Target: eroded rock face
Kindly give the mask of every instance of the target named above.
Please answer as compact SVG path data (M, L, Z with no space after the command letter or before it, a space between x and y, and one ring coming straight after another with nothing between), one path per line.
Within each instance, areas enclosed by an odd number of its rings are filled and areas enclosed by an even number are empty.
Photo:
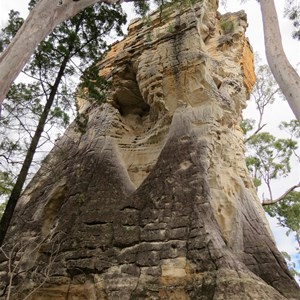
M22 196L6 241L5 253L14 253L18 272L25 271L13 279L12 299L22 299L31 292L29 299L261 299L300 299L298 286L288 272L286 264L274 244L253 186L246 169L240 124L241 113L255 80L252 51L244 34L247 25L246 14L242 12L221 16L217 12L217 4L213 1L204 1L191 7L170 7L152 14L149 20L136 20L130 25L128 36L122 41L114 44L104 60L99 63L100 74L112 82L112 88L107 103L101 106L80 101L87 123L84 133L80 133L75 122L56 145L43 166ZM2 254L0 267L3 286L9 281L7 260Z

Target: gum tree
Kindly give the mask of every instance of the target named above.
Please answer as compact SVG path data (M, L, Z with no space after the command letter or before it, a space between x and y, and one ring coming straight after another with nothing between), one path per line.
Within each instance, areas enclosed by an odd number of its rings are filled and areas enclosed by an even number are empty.
M40 0L31 12L20 30L7 49L0 57L0 104L4 99L6 94L10 86L34 51L37 46L57 25L75 15L85 8L98 2L104 2L108 4L119 2L115 0L58 0L54 1L44 0ZM286 57L282 46L281 37L274 0L260 0L263 21L267 59L273 74L295 115L298 120L300 120L300 81L297 73L290 64ZM144 1L137 1L137 5L143 6Z
M260 0L261 12L263 21L265 44L265 48L267 60L271 70L282 92L286 98L296 118L300 121L300 78L299 76L288 60L285 54L282 43L280 30L274 0Z
M264 121L265 113L280 95L280 91L267 65L257 65L257 80L252 92L251 96L256 105L258 116L257 121L248 119L243 121L242 126L245 135L246 155L247 153L246 162L254 184L257 189L263 187L265 192L261 198L262 205L267 213L272 217L277 219L279 225L286 228L288 235L293 235L300 247L300 183L297 177L291 178L291 172L294 164L298 165L300 162L299 147L300 129L300 123L296 120L285 121L280 123L279 128L282 132L282 138L276 137L269 132L263 130L267 124ZM291 180L290 186L285 186L281 185L281 194L275 197L274 192L274 188L278 180L290 176ZM288 253L283 253L288 263L291 273L295 276L300 276L295 268L295 264Z
M44 103L39 101L34 89L26 88L16 85L11 89L9 97L11 101L29 98L34 101L39 108L37 110L38 118L35 130L31 133L31 137L23 163L12 190L0 224L0 245L4 238L16 205L22 191L31 165L47 122L51 122L54 117L63 119L67 117L64 112L64 108L73 97L71 89L72 85L69 79L79 71L86 69L89 64L99 58L103 52L107 47L104 37L113 30L121 35L121 25L125 23L125 17L119 7L111 6L99 3L84 10L74 17L65 21L54 29L52 33L39 45L28 63L25 67L24 72L39 83L36 85L37 93L42 93ZM9 30L12 28L16 30L21 21L17 14L11 14L11 19L4 33L2 44L7 44L11 36L15 34L14 30ZM96 76L95 68L89 68L82 79L85 83L84 77L88 75L90 81L91 73ZM36 4L35 0L30 2L30 9ZM103 99L99 98L97 100L101 101ZM27 90L29 95L25 94Z

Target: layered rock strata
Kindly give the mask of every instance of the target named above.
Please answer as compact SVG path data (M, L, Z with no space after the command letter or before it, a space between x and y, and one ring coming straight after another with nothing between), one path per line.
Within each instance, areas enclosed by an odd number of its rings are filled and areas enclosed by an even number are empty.
M254 299L267 300L300 299L298 286L288 271L286 264L273 242L260 204L245 165L242 133L240 127L241 113L255 80L252 51L245 36L247 22L245 12L219 15L216 1L204 0L191 6L171 6L152 14L149 18L136 20L131 23L127 37L113 46L99 66L101 76L105 76L113 85L106 103L100 106L80 99L82 116L86 122L85 132L79 131L75 122L58 142L20 200L3 249L0 262L2 290L4 294L11 293L11 299L119 299Z

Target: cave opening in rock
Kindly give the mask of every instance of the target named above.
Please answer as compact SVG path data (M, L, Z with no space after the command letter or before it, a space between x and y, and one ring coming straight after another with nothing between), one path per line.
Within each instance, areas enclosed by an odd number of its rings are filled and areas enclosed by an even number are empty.
M122 116L133 115L137 115L142 117L148 114L150 110L150 106L145 102L141 94L138 84L135 71L133 67L130 63L127 63L125 67L119 72L114 76L114 94L113 99L119 111Z

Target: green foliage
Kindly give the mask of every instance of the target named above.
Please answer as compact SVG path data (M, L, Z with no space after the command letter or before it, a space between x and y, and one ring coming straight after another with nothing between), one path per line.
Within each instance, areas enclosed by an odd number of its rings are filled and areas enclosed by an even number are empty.
M150 3L149 1L145 1L141 0L143 1L134 1L134 5L135 11L137 14L145 17L150 10Z
M300 2L297 0L285 0L285 4L284 15L286 17L293 22L292 23L294 30L292 33L292 37L295 39L300 40ZM227 2L227 0L221 0L220 4L224 7L226 8ZM243 2L246 0L242 1Z
M293 262L291 257L288 253L283 251L284 252L281 252L286 261L288 265L289 271L291 272L292 276L293 276L299 280L300 278L300 272L298 272L296 268L296 264Z
M36 149L37 155L35 160L38 165L43 158L44 152L37 151L42 146L55 139L56 134L68 125L70 121L70 114L74 107L74 97L77 79L81 76L82 80L81 86L89 88L88 99L101 103L105 101L105 95L109 84L99 77L97 68L93 62L99 60L104 52L108 49L105 37L108 34L122 35L121 27L126 21L126 17L119 5L109 5L98 3L84 10L74 17L57 26L53 31L38 47L23 71L27 75L31 78L32 83L19 83L12 86L4 103L0 123L0 171L4 174L14 174L11 180L15 180L20 168L38 125L43 132ZM11 10L7 26L0 32L0 46L1 50L5 49L24 21L17 12ZM37 0L31 0L29 4L30 10L36 4ZM79 118L83 128L86 121L81 115ZM41 121L41 116L46 117L44 125ZM83 75L81 70L89 69Z
M255 67L256 71L256 82L253 89L252 94L251 94L257 104L258 105L263 106L261 105L272 104L275 100L275 96L276 94L277 96L280 91L277 83L268 65L259 65Z
M221 27L223 31L225 34L229 34L233 32L235 29L235 25L233 21L229 20L223 20L221 23Z
M4 212L7 202L3 202L1 203L0 204L0 220Z
M50 123L53 124L57 122L53 120L60 120L63 126L65 127L69 124L70 120L70 116L59 107L60 106L56 106L51 110L50 115L50 119L51 119Z
M279 127L287 132L290 137L284 139L276 138L268 132L260 132L265 125L262 124L266 107L274 102L276 98L280 93L279 89L273 76L268 66L264 65L259 65L256 67L257 73L257 79L251 97L255 101L259 116L258 125L253 119L247 119L242 122L241 127L246 137L247 154L246 163L254 181L256 187L260 186L263 181L267 186L269 190L270 196L272 199L271 186L271 181L288 175L291 169L290 164L290 159L296 152L298 148L297 139L299 136L299 123L295 120L288 122L283 122Z
M3 104L3 111L0 120L0 172L16 175L11 176L11 184L15 179L24 159L24 154L28 148L30 141L31 135L39 120L43 107L41 101L40 103L42 92L38 82L30 84L21 83L13 84Z
M292 191L281 201L280 201L273 205L267 206L266 209L270 216L275 217L277 218L279 222L282 226L287 227L291 230L296 232L300 235L300 192L296 191Z
M267 124L263 124L263 117L265 112L265 108L270 105L274 103L276 96L281 95L279 88L271 72L269 67L266 65L256 65L256 82L253 88L251 95L251 99L255 101L256 107L259 114L257 125L254 119L246 119L241 123L241 127L245 135L245 141L247 144L252 135L257 133L262 130L262 128ZM259 62L259 57L256 57L256 62Z
M276 218L281 226L288 228L287 235L293 234L296 239L299 246L300 246L300 191L292 191L286 195L284 199L280 201L275 204L265 207L266 212L271 216ZM300 273L296 269L295 263L292 262L291 257L287 253L283 253L284 256L288 264L289 269L293 276L300 278Z
M174 24L169 24L168 29L168 33L174 33L176 30Z
M82 98L91 102L96 102L99 104L105 102L107 94L108 91L112 84L103 77L99 76L99 69L96 63L87 68L81 77L81 81L79 85L77 91L78 89L77 95Z
M292 37L295 39L300 40L300 4L299 0L286 0L284 1L285 3L284 16L291 20L294 30L292 33ZM219 4L225 8L226 8L227 4L227 0L221 0ZM247 1L245 0L244 0L240 2L242 3ZM256 1L259 2L259 0Z
M143 1L134 1L135 12L139 15L144 16L142 17L147 17L148 13L149 13L151 4L153 4L155 8L160 8L161 18L165 20L168 16L164 14L166 8L172 6L176 8L181 9L195 4L198 2L202 2L202 0L153 0L152 3L149 1L144 0L146 1L141 0Z
M10 195L11 191L13 187L13 182L14 182L13 178L13 174L9 172L4 171L0 171L0 203L2 199L6 195Z
M284 15L291 20L294 27L294 30L292 34L293 38L300 40L300 5L299 1L295 0L286 0L285 3L285 8Z
M2 51L8 46L10 42L17 32L23 23L24 21L24 19L20 17L20 13L16 11L12 10L9 13L9 21L6 27L2 29L1 33L0 34L0 52L4 52Z
M256 67L256 82L253 88L252 94L251 95L254 100L256 104L256 107L259 112L260 117L259 118L258 127L262 126L261 125L262 119L266 105L267 106L274 103L276 95L280 95L280 90L276 81L270 69L267 65L260 65Z
M9 172L5 171L0 171L0 220L4 212L7 202L6 200L10 194L12 190L14 185L14 181L13 174Z
M251 137L247 144L250 151L253 150L253 155L248 156L246 162L248 167L254 178L258 178L263 180L269 186L271 179L276 179L282 176L286 176L290 171L290 159L293 151L297 149L297 142L291 139L278 139L274 137L274 136L267 132L261 132Z
M50 69L56 73L63 60L67 57L73 60L68 66L65 72L65 76L71 76L75 74L80 70L85 70L90 63L100 59L101 55L107 48L107 44L104 36L114 30L118 36L122 34L121 26L126 23L126 18L122 11L118 5L110 6L98 3L93 6L89 7L74 17L57 26L49 37L39 45L35 55L35 59L31 62L29 70L34 72L42 66L44 66L42 75L48 79L53 78ZM79 65L74 65L74 59L80 59Z
M280 129L286 131L289 135L290 136L294 138L300 138L300 122L297 120L292 120L289 122L281 122L281 124L279 126Z
M272 187L274 184L274 180L289 176L291 169L291 159L297 159L300 163L299 146L298 142L300 137L300 125L298 121L294 120L287 122L281 122L279 128L285 132L285 138L278 138L267 132L262 132L262 128L267 124L263 124L263 119L266 108L276 100L281 95L278 87L268 67L266 66L257 66L257 81L254 87L252 98L255 102L259 115L258 122L247 119L242 122L241 127L246 137L246 151L247 155L246 162L255 187L263 185L268 188L269 194L267 198L263 200L264 208L269 215L277 219L280 225L288 229L287 234L294 234L300 246L300 193L297 189L297 183L291 187L283 187L282 196L274 199L272 193ZM287 253L283 253L287 261L291 273L296 277L299 275L291 258ZM265 203L274 203L268 205Z
M244 119L241 123L240 125L244 135L246 136L246 135L254 129L255 121L256 120L250 119Z

